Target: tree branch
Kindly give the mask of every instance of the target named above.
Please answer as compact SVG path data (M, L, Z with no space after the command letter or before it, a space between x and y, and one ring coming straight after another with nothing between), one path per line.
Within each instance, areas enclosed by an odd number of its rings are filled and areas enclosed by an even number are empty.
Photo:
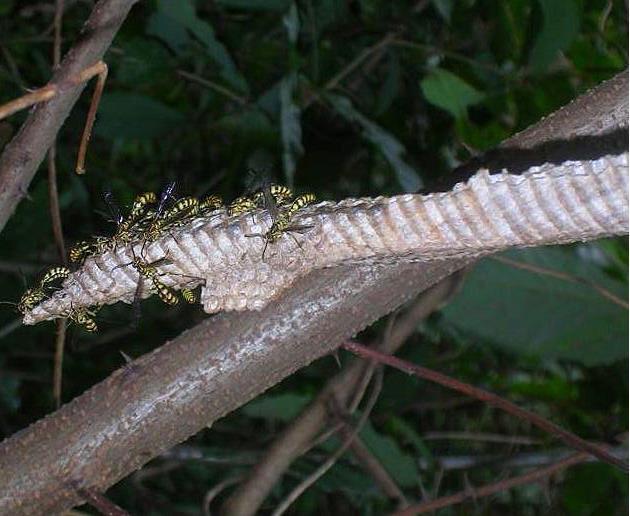
M0 159L0 232L3 228L28 189L30 183L67 116L84 88L86 84L77 84L72 80L83 70L101 60L132 6L138 0L100 0L95 6L80 35L78 40L64 58L49 84L56 85L55 91L51 91L50 100L37 105L12 141L7 145Z
M574 465L584 462L588 459L588 455L581 453L577 453L546 467L537 469L522 475L482 486L478 488L467 489L456 494L421 503L396 512L391 516L410 516L435 511L438 509L451 506L462 503L467 500L481 498L519 486L540 481Z
M507 400L495 394L462 382L433 370L411 363L366 347L351 341L347 341L341 346L346 350L369 360L375 360L382 364L388 365L407 373L468 395L500 409L537 427L563 441L574 449L588 453L611 465L615 465L623 471L628 472L628 463L618 458L603 447L585 440L538 415L522 408Z

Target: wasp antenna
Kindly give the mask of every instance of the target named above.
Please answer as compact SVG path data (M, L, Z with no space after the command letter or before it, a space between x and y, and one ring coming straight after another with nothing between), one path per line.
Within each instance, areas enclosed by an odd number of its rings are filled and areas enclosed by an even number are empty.
M265 239L265 244L263 249L262 258L264 262L265 253L269 242L269 240L268 239Z
M292 234L293 233L288 232L289 234L293 239L298 247L303 251L303 249L296 237Z

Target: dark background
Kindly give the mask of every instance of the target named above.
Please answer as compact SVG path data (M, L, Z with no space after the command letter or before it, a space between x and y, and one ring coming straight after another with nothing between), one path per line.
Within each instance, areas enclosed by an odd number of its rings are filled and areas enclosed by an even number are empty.
M86 177L75 176L73 169L92 86L87 89L58 136L59 197L66 243L113 231L101 194L110 189L122 208L128 206L139 191L159 190L175 179L179 196L216 192L228 199L241 195L249 168L264 170L300 192L314 192L322 199L398 194L430 188L457 165L491 147L627 67L627 13L624 2L559 0L517 1L452 1L223 0L214 2L162 0L137 3L106 56L110 71L89 151ZM619 443L628 421L627 309L595 292L590 281L627 300L628 270L627 238L584 244L507 253L509 259L566 274L576 282L529 271L489 258L478 264L453 303L420 324L401 354L405 358L501 394L588 439ZM560 449L558 443L510 416L416 379L387 370L381 397L362 438L410 499L419 499L423 490L441 496L522 472L504 461L530 452L541 466ZM246 470L337 369L334 359L325 357L187 442L198 458L168 457L157 459L112 489L107 495L134 514L198 514L204 493L220 481ZM130 306L119 304L100 311L98 336L70 327L64 365L63 400L68 401L125 363L119 351L135 358L206 317L199 307L167 307L154 298L143 303L140 327L135 331ZM16 312L8 305L0 307L0 433L6 437L53 410L52 383L54 324L19 327ZM536 484L445 510L443 514L624 514L627 503L627 478L609 466L588 463L571 469L543 486ZM53 2L0 1L0 103L46 83L51 74ZM42 269L58 261L50 221L44 165L0 237L0 297L15 302ZM379 514L394 508L348 454L293 506L294 514ZM295 462L264 506L271 509L339 444L333 438ZM93 5L90 1L67 2L62 31L64 52L72 45ZM20 113L0 123L0 148L8 142L28 113ZM466 457L469 465L439 474L439 458ZM364 342L383 334L383 321L358 336ZM488 434L512 438L511 442L491 443ZM534 444L522 444L516 437L535 439ZM498 455L489 465L481 456Z

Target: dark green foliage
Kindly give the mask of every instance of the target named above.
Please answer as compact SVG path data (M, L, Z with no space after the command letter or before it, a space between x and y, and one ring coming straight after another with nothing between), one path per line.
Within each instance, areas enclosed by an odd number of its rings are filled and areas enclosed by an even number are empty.
M110 71L88 155L86 176L79 178L72 171L90 95L87 89L58 136L59 195L67 244L113 230L102 201L103 188L111 189L121 205L128 206L139 191L158 190L177 179L179 196L216 192L230 199L244 192L247 168L270 169L277 179L325 199L396 194L430 187L460 163L526 127L627 66L627 15L622 2L592 1L570 0L486 0L417 2L374 0L220 0L215 2L158 0L136 3L106 57ZM456 300L421 324L400 356L501 394L586 438L614 444L628 424L627 311L587 285L593 283L627 301L628 265L626 238L583 245L508 253L504 257L570 275L574 281L547 276L488 259L475 266ZM410 500L445 495L524 471L503 466L503 459L531 451L543 457L559 447L557 442L497 410L402 373L385 370L382 394L361 437ZM134 514L198 514L204 494L219 482L247 472L282 429L309 403L338 368L333 358L323 358L185 443L194 454L159 458L109 491L108 496ZM155 298L143 304L139 330L133 330L130 307L106 307L98 321L101 335L88 336L71 326L64 367L64 400L72 399L125 363L118 350L136 358L205 317L197 306L168 309ZM8 436L53 410L51 388L54 324L9 329L17 315L8 304L0 307L0 432ZM446 510L443 514L621 514L627 502L627 478L606 465L588 464L574 468L548 485L547 498L538 484ZM0 2L0 103L46 83L51 74L51 27L54 2ZM1 301L16 301L24 289L20 269L29 283L45 265L58 262L49 221L45 164L0 237ZM383 514L396 508L349 452L293 505L292 514ZM296 461L265 502L263 513L270 511L307 475L316 469L342 442L334 436ZM90 2L68 2L64 18L63 50L71 48L89 12ZM475 457L495 455L496 462L445 472L440 482L438 459L451 456ZM488 442L471 437L478 432L540 439L537 445ZM18 131L26 112L0 122L0 148ZM385 323L379 322L358 338L365 342L382 337ZM438 438L446 432L468 432L466 439ZM214 512L226 496L222 493L212 506Z

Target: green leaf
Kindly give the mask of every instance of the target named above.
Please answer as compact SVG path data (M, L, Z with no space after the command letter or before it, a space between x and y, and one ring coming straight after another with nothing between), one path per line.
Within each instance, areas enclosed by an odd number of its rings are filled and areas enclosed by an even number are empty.
M267 420L287 422L295 418L312 399L308 396L293 394L289 393L275 396L270 395L260 397L244 406L242 410L247 416L251 417L262 418Z
M217 4L223 7L238 9L260 11L285 11L288 7L292 0L217 0Z
M292 186L296 167L296 162L303 153L301 123L300 116L301 114L299 106L294 102L294 95L297 85L297 73L292 72L283 79L280 86L281 124L282 144L283 150L282 155L285 177L289 186Z
M480 151L484 151L493 148L512 134L499 120L494 120L481 126L473 123L465 118L457 119L456 126L456 130L459 137L471 147Z
M395 172L398 180L405 192L415 192L422 187L422 182L416 171L403 160L405 149L403 145L391 134L378 125L367 118L353 107L352 103L346 98L338 95L330 94L326 94L326 98L340 115L350 122L357 123L362 129L362 133L363 137L374 145L383 155Z
M187 31L181 24L159 11L152 13L148 21L146 31L147 35L153 36L163 41L175 54L179 55L183 54L191 41Z
M340 490L348 496L355 498L358 493L363 496L371 491L373 494L377 494L374 488L374 484L370 477L359 471L338 461L329 471L318 480L316 484L318 488L328 492L339 492Z
M146 96L132 93L116 92L103 96L99 109L99 117L95 129L95 133L104 138L112 140L117 139L150 139L172 131L175 127L184 122L185 118L183 114L158 101Z
M207 54L213 61L219 65L221 76L232 86L236 88L239 92L248 93L248 87L244 78L237 69L231 57L223 44L216 39L213 28L206 22L197 17L193 5L190 0L180 0L176 2L169 0L158 0L158 8L165 16L178 23L193 34L204 46Z
M536 38L529 59L529 63L532 68L539 72L547 68L560 52L568 48L578 33L580 24L580 11L574 0L538 0L543 13L543 22L542 29Z
M216 121L216 129L243 140L251 140L252 143L258 145L262 144L277 145L277 130L271 122L265 112L257 108L239 110L233 114L227 115Z
M422 80L420 84L422 91L428 102L438 107L447 111L456 119L465 117L467 114L467 108L482 101L484 97L482 94L458 76L444 69L436 68L427 77Z
M473 338L481 339L515 353L533 356L576 360L587 365L606 364L628 356L628 310L606 299L589 286L525 270L491 259L485 259L468 275L463 291L443 312L447 324L467 333ZM627 299L627 286L609 278L592 264L580 259L574 251L561 248L542 248L537 250L515 251L504 254L506 258L531 265L571 274L606 288L622 299Z
M417 485L418 473L413 457L405 453L391 437L385 436L379 433L368 423L359 434L364 442L386 470L390 473L398 485L402 487L411 487Z
M388 420L388 425L391 429L392 433L396 434L409 442L415 449L418 455L422 456L429 461L433 461L433 457L430 450L413 427L403 419L399 417L393 417Z
M169 53L158 41L137 37L125 43L123 47L124 53L123 57L117 69L116 78L121 83L133 87L141 83L148 83L157 82L170 75L171 66Z

